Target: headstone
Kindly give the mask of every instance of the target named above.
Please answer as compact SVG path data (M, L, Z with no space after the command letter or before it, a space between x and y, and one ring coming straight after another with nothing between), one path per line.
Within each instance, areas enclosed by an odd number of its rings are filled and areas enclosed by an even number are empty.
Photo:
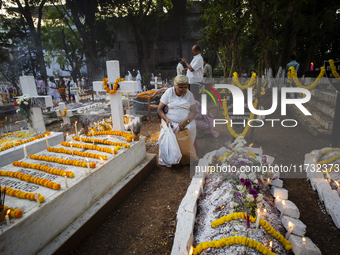
M25 94L33 99L33 105L31 109L30 119L31 119L33 126L34 130L37 132L45 132L46 130L42 114L42 112L41 108L44 107L53 107L52 97L50 96L38 96L36 86L36 84L33 76L21 76L20 78L20 82L22 89L23 94Z
M69 116L70 117L74 116L73 115L72 111L67 109L66 114L64 117L62 116L64 123L65 124L69 124L69 125L71 124ZM64 102L60 102L59 105L60 113L58 110L57 112L57 116L61 116L60 111L63 115L66 108L67 108L65 103Z
M114 94L109 94L110 98L112 120L112 124L113 130L118 131L124 131L123 109L121 92L138 92L138 85L136 81L124 81L119 83L120 87ZM113 87L115 82L120 76L119 61L115 60L105 62L107 66L108 82L108 86L111 90Z

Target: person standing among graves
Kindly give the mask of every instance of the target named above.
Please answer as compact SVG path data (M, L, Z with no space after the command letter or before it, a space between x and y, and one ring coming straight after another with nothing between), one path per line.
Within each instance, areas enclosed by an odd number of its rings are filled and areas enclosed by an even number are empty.
M188 77L190 85L189 89L194 95L195 99L198 99L199 95L199 88L197 84L197 82L202 82L203 78L203 59L200 53L200 49L199 45L194 45L192 48L193 59L192 60L189 64L185 58L182 58L187 67L185 70L186 72L186 76Z
M41 95L46 95L46 85L44 79L44 77L41 77L38 85L38 94Z
M290 62L287 64L286 69L286 77L288 78L289 69L290 67L294 67L295 69L295 73L297 74L300 64L297 62L296 61L296 56L294 55L293 54L290 58ZM290 81L289 86L293 87L297 87L296 86L295 82ZM298 93L292 93L292 94L294 98L298 98Z
M75 96L73 91L71 91L71 87L72 88L74 84L73 79L72 77L69 77L69 82L68 80L67 86L69 93L69 101L71 101L71 95L73 99L73 101L75 101Z
M53 100L55 103L59 102L59 98L58 89L56 84L54 80L54 77L50 77L49 90L49 95L52 96Z
M137 74L136 79L138 86L138 91L141 92L142 90L142 86L141 82L142 78L139 70L137 70Z
M210 64L208 62L208 58L204 58L203 60L204 66L203 73L203 77L205 77L207 79L211 79L212 77L212 68Z
M59 89L60 95L63 101L66 102L66 87L65 82L63 78L60 78L59 85Z
M176 68L177 74L178 75L185 75L184 67L183 66L184 62L181 58Z
M187 77L183 75L177 75L174 80L174 87L167 89L161 98L157 111L162 120L162 128L160 132L159 139L160 137L159 144L161 144L163 135L166 131L164 127L166 126L170 127L175 131L179 131L187 128L190 132L190 141L193 145L196 137L196 124L194 119L196 115L196 106L194 98L192 93L188 89L189 85L189 81Z

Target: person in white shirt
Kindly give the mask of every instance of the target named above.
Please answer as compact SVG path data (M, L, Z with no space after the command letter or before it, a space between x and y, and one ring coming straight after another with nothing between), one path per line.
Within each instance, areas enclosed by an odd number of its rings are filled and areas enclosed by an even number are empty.
M184 61L181 59L178 64L176 69L177 73L177 75L185 75L183 64L184 64Z
M192 53L194 56L192 60L189 64L185 58L182 58L187 67L185 70L187 74L185 75L188 77L190 86L190 90L194 95L196 100L198 100L199 92L199 86L197 85L193 85L198 82L202 82L203 78L203 69L204 65L203 62L203 58L200 53L200 49L199 45L194 45L192 48Z

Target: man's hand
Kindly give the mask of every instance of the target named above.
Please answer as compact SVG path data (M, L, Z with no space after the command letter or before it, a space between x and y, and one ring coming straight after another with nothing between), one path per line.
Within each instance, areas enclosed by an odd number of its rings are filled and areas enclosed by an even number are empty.
M186 126L188 123L186 119L182 121L181 121L178 126L179 126L179 130L183 130Z
M187 62L185 58L184 57L180 59L185 63Z

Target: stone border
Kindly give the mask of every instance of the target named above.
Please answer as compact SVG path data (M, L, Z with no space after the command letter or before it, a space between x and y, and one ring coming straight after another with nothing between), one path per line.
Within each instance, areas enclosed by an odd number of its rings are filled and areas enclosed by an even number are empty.
M182 200L177 213L177 223L174 241L171 253L171 255L188 255L194 239L193 233L197 209L197 202L198 198L202 193L207 173L201 173L198 175L193 176L191 183L188 188L186 194ZM321 255L321 252L317 246L312 242L310 238L306 237L305 245L302 240L302 238L306 231L306 226L299 219L300 213L296 205L289 200L285 200L285 206L282 221L283 226L288 230L289 229L288 224L290 220L294 225L294 230L288 239L293 247L294 254L299 255ZM229 150L222 146L220 149L208 153L198 161L198 166L207 166L211 161L213 156L221 157ZM271 182L271 194L274 196L281 196L288 199L288 190L282 188L283 184L282 180L278 179ZM279 211L283 210L282 200L275 199L275 205ZM274 157L266 156L269 158L274 162Z
M331 189L329 182L325 179L322 172L312 171L313 169L317 169L317 163L322 155L320 150L313 150L311 153L305 154L304 166L304 170L306 170L307 177L310 181L312 187L315 192L316 190L320 199L324 204L327 211L330 215L336 227L340 229L340 199L339 195L337 191ZM328 147L323 149L329 149Z

